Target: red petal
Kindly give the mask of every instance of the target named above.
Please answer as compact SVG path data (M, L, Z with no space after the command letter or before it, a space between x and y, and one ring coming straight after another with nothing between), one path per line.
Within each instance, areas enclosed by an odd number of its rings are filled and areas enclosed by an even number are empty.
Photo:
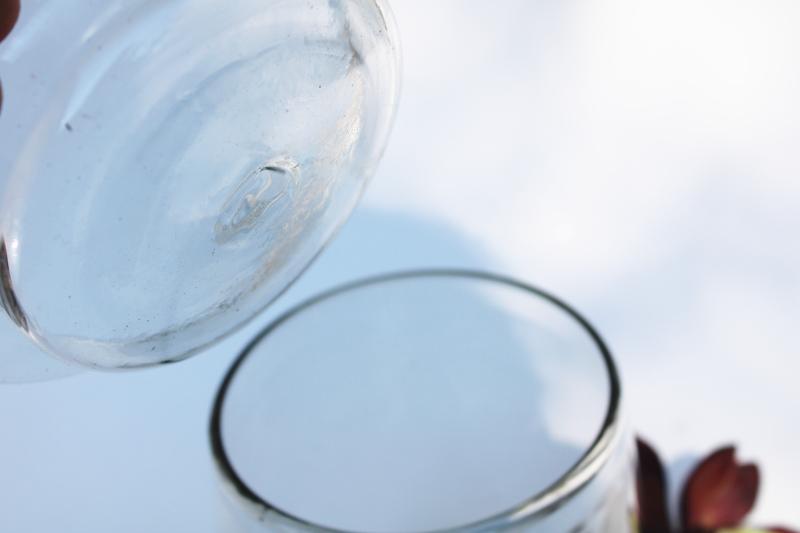
M0 0L0 42L10 33L17 21L20 11L20 0Z
M767 529L767 531L774 533L799 533L795 530L790 529L783 527L772 527Z
M684 489L681 505L683 527L688 530L697 529L713 530L738 526L755 504L759 482L759 472L754 464L740 465L736 462L734 447L726 447L714 452L701 463L690 476Z
M637 475L637 487L639 507L639 522L641 533L668 533L671 529L668 517L666 501L666 482L663 467L659 457L653 448L642 439L637 439L638 462Z

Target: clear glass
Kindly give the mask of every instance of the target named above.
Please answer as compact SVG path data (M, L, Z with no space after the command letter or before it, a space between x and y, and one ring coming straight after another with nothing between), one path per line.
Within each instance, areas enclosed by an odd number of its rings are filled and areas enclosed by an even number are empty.
M192 354L239 327L267 305L303 271L354 208L385 147L395 110L399 86L399 46L391 13L383 0L113 0L34 0L23 2L20 18L0 47L0 74L3 97L0 118L0 175L7 176L0 213L0 243L4 248L3 304L12 320L49 351L85 365L102 368L136 367L177 360Z
M71 365L64 361L54 357L37 346L32 340L25 336L6 315L0 311L0 384L29 383L57 379L78 373L81 369L75 365Z
M266 328L233 364L218 392L211 420L211 446L241 531L338 531L342 532L523 531L540 533L631 532L632 466L630 441L620 422L620 383L611 356L595 330L576 312L553 296L514 281L482 273L455 271L428 271L389 275L351 284L324 294L293 309Z

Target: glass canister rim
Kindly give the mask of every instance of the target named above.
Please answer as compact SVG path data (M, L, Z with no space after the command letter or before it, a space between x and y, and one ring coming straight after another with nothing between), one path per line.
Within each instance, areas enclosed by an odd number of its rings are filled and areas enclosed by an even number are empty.
M446 533L492 531L523 522L546 517L576 495L601 472L613 453L615 445L623 431L621 420L621 381L611 353L603 339L591 323L567 303L547 291L508 277L483 271L460 269L424 269L381 274L344 284L321 293L296 305L269 324L242 350L225 375L214 400L209 428L212 453L218 470L226 485L260 516L272 513L291 524L316 533L355 533L313 523L273 505L256 493L235 471L226 451L222 437L222 413L228 390L242 364L260 343L284 323L309 308L328 300L359 289L406 280L446 278L488 282L502 285L525 292L554 306L568 315L591 339L603 363L609 383L608 406L601 426L596 436L577 462L559 478L545 489L510 509L469 524L423 533Z

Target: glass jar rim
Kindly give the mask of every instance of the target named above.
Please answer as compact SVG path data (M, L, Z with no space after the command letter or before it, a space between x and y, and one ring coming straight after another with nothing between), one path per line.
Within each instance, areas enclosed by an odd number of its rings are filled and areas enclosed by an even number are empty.
M508 277L483 271L462 269L424 269L394 272L376 275L340 285L304 300L279 316L258 333L239 354L226 373L215 396L209 427L212 454L218 470L224 481L237 495L261 514L273 513L289 523L317 533L355 533L317 524L281 509L260 496L238 475L229 458L222 439L222 411L229 388L242 364L262 341L289 319L318 304L358 289L400 281L418 279L454 278L495 283L525 292L554 306L572 318L591 339L603 361L609 383L608 405L601 427L594 439L575 464L550 485L514 507L468 524L423 533L448 533L468 531L490 531L524 521L545 517L566 501L576 495L593 479L597 476L612 454L613 447L621 430L620 410L621 406L621 381L611 353L603 339L591 323L566 302L546 291Z

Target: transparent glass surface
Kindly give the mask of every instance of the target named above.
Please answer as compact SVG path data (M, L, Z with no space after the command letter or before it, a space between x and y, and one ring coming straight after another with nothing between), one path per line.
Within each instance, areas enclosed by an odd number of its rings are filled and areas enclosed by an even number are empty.
M0 218L0 245L3 249L3 304L12 320L48 350L85 365L107 368L144 366L184 358L232 331L260 311L301 273L352 211L385 146L398 97L399 51L393 20L383 0L42 0L23 2L20 19L0 46L0 78L3 94L0 122L0 172L7 177Z
M78 373L81 369L51 355L40 348L30 339L24 335L16 325L0 312L0 384L29 383L61 378Z
M211 423L212 448L242 531L343 531L379 533L441 531L630 532L631 470L629 442L619 420L620 383L608 351L590 325L563 303L535 289L507 280L479 273L438 271L400 274L371 279L329 292L292 310L267 328L234 363L218 394Z

